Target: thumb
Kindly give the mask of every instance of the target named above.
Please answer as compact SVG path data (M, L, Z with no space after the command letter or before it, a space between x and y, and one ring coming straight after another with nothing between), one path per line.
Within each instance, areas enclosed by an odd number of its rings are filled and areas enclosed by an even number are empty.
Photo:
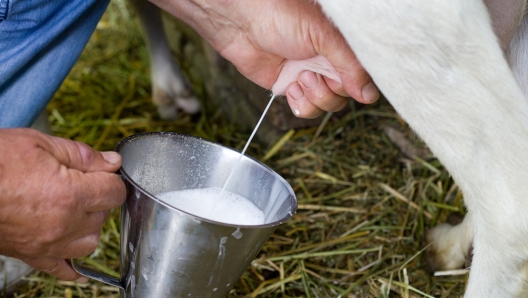
M354 99L361 103L368 104L372 103L378 100L380 94L372 79L368 73L347 45L342 51L337 51L330 53L327 58L330 64L334 67L336 72L339 73L341 83L346 92Z
M56 137L49 137L51 144L48 151L63 165L71 169L75 169L84 172L97 172L101 171L106 172L115 172L120 168L122 161L121 156L115 152L100 152L83 143L68 140Z

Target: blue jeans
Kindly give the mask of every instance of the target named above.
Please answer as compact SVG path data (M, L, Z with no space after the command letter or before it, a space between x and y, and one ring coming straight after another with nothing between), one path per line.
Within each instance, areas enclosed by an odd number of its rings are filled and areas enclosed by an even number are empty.
M81 53L108 4L109 0L0 0L0 128L30 126L51 99L69 72Z

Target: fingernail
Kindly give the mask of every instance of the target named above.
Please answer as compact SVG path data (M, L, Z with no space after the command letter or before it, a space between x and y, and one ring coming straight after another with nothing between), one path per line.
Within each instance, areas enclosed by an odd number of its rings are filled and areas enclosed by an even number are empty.
M375 86L373 82L371 82L369 83L363 87L362 91L362 95L365 101L372 103L378 100L380 95L378 90L376 86Z
M75 282L85 284L83 283L87 283L89 280L89 278L85 276L83 276L81 277L76 280L75 281Z
M289 95L295 100L299 100L300 99L304 96L304 92L301 87L297 84L292 84L292 85L288 90Z
M101 152L102 156L103 156L104 160L112 164L116 164L120 162L121 160L121 156L117 153L112 151L109 151L105 152Z
M316 86L318 82L318 78L316 74L313 72L309 71L305 71L300 74L300 81L306 89L307 88L312 88Z

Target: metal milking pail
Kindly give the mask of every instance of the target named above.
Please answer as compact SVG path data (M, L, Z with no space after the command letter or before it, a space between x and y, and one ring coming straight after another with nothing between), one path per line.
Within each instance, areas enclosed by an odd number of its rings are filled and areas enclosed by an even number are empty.
M226 224L195 216L175 208L157 199L154 195L170 191L214 187L222 188L240 156L238 152L215 143L198 138L174 133L141 133L124 139L117 144L116 150L124 158L121 170L127 189L127 199L121 210L121 278L111 277L80 265L72 260L73 267L81 274L120 288L121 297L223 297L227 295L277 226L290 218L296 212L297 202L293 189L282 177L261 163L247 156L242 157L226 190L244 197L265 213L265 224L250 226Z

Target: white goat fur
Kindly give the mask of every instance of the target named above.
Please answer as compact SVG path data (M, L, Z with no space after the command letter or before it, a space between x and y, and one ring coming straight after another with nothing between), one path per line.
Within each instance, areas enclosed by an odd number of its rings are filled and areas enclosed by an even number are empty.
M380 0L320 0L324 11L337 26L377 85L398 112L423 139L449 171L463 192L469 215L463 223L473 236L474 252L466 297L526 297L528 290L528 164L528 104L505 58L492 28L487 8L481 0L402 0L398 1ZM522 40L523 32L517 33L507 53L512 56L512 68L526 92L526 41ZM520 29L526 27L523 20Z

